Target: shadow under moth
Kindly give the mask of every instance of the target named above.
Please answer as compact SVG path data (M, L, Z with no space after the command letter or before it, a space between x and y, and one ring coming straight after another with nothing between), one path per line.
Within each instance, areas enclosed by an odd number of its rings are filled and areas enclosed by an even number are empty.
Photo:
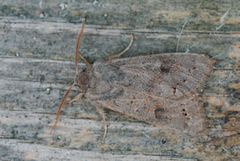
M105 129L102 142L105 140L107 132L107 124L105 120L105 116L103 111L103 107L122 113L142 121L160 126L166 128L180 131L188 133L197 133L203 130L205 124L202 115L201 105L199 103L197 95L203 88L206 76L212 72L213 64L212 60L205 55L189 53L169 53L141 56L125 58L118 58L129 49L133 41L133 37L131 34L131 41L127 48L122 52L112 56L105 60L97 60L91 66L87 61L78 51L79 47L79 42L83 32L84 26L84 14L83 16L82 29L77 39L75 57L76 76L72 85L63 97L58 108L56 121L51 131L56 127L62 106L66 105L79 99L84 96L88 99L95 105L97 110L103 119ZM74 99L65 103L65 99L71 90L75 85L79 86L82 93L78 94ZM78 56L86 63L87 68L79 73L78 69Z

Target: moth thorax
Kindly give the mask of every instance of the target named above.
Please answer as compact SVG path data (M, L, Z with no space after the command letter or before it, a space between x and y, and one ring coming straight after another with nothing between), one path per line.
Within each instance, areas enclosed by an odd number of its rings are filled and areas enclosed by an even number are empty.
M83 93L87 93L86 92L90 83L89 72L89 70L87 69L81 72L78 72L75 77L75 80L74 80L77 85L81 88Z

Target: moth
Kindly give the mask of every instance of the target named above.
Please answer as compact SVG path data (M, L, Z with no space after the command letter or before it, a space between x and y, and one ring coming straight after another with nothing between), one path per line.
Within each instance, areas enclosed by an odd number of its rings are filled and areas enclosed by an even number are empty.
M96 107L104 122L104 133L102 143L105 140L107 132L107 125L103 111L103 107L119 112L145 122L166 128L189 133L196 133L204 130L204 120L202 116L201 106L198 102L196 95L203 88L206 76L211 73L213 66L211 59L207 56L199 54L185 53L168 53L133 57L127 58L118 58L129 49L133 42L133 37L131 34L131 40L127 48L122 52L112 56L105 60L97 60L91 66L86 60L78 51L79 47L79 42L84 29L84 14L83 19L82 28L77 39L75 55L75 60L76 74L74 82L63 97L58 108L56 120L51 132L56 127L62 106L66 105L79 99L84 96L90 100ZM65 103L65 99L71 90L75 85L79 86L82 92L72 100ZM86 63L87 68L79 73L78 69L78 56Z

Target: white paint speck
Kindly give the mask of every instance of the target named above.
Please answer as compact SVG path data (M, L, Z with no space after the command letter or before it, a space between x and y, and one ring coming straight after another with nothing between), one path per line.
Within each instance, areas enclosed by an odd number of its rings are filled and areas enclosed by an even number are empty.
M65 3L61 3L60 2L59 7L63 10L68 7L68 4L64 2Z

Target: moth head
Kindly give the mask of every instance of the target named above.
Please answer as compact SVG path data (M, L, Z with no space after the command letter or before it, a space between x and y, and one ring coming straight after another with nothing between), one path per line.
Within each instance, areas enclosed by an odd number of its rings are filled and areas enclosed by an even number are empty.
M75 77L75 80L74 80L77 85L81 88L83 93L86 93L89 86L90 81L89 72L90 74L89 69L88 67L87 69L86 69L82 71L77 73Z

